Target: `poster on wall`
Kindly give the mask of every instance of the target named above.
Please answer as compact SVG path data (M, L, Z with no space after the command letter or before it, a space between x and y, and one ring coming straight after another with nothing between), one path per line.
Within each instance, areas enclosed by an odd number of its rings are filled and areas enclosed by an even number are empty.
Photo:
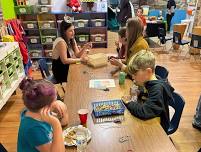
M67 1L68 0L52 0L52 12L55 13L68 12Z
M97 6L97 12L107 12L107 0L97 0L96 4Z

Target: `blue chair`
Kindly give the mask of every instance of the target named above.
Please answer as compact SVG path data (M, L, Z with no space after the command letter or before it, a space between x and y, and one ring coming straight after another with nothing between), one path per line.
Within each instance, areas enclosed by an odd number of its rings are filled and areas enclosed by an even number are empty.
M190 41L184 40L182 40L181 35L182 34L178 32L174 32L173 35L173 43L177 44L181 46L182 46L182 48L180 52L179 54L177 55L181 54L181 51L182 51L184 46L187 45L189 45ZM172 48L173 48L173 47L172 46Z
M182 96L181 97L178 93L174 92L173 91L173 96L174 100L169 103L169 107L170 105L173 109L174 107L175 112L171 120L170 119L170 124L167 134L169 135L174 133L178 128L180 120L183 110L185 103L185 102Z
M4 146L0 143L0 152L8 152Z
M40 72L41 70L41 74L44 79L46 79L54 84L58 84L57 83L53 75L51 75L49 71L48 66L45 59L41 59L38 61Z
M54 84L55 84L56 89L58 93L57 94L57 99L63 101L64 97L65 90L62 85L62 83L59 85L53 75L51 75L49 70L48 67L48 66L45 59L41 59L37 62L39 63L39 67L41 72L41 74L43 78L44 79L45 79L53 83ZM57 87L59 87L63 90L61 90Z
M155 74L157 75L164 80L168 80L168 76L169 72L165 67L157 65L155 68Z

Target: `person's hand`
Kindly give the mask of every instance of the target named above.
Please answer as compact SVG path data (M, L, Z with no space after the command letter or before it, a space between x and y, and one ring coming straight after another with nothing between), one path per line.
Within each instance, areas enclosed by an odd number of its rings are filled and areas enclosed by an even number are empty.
M89 42L85 44L84 44L83 48L84 50L88 50L88 51L92 48L92 44L93 43Z
M65 108L65 104L62 102L58 100L56 101L54 101L51 105L51 111L56 113L58 118L60 119L63 118L65 111L64 112Z
M55 116L51 115L51 111L50 107L45 107L41 109L40 113L42 121L46 122L52 126L58 125L59 124L60 126L60 122L59 121Z
M121 96L123 97L121 98L124 103L127 104L130 102L131 102L131 98L133 98L129 95L125 96Z
M118 49L120 48L119 41L115 41L115 44Z
M109 60L111 64L117 66L121 68L123 65L122 61L119 59L112 58Z
M88 61L88 56L82 56L80 59L82 63L87 63Z

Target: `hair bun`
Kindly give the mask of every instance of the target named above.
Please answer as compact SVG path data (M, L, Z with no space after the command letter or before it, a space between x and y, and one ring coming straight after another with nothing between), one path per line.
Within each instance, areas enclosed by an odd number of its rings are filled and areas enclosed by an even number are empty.
M27 89L32 82L32 78L24 78L21 83L20 82L19 88L24 91L25 90Z

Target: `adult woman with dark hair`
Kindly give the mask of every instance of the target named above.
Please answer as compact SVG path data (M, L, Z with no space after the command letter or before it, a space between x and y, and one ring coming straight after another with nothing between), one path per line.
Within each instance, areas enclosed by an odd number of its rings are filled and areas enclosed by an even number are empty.
M176 4L175 0L168 0L167 7L167 17L166 15L167 21L167 31L170 31L171 23L172 18L173 18L176 6Z
M79 49L76 42L74 38L75 34L73 25L70 17L65 16L60 26L60 33L61 37L59 37L55 40L53 44L52 67L53 74L55 78L58 83L67 82L67 78L69 66L69 64L82 63L86 63L88 58L87 57L86 55L88 50L92 47L91 44L92 43L86 43L79 51Z
M25 107L21 114L21 118L18 135L17 150L19 152L53 152L57 151L61 152L65 152L64 141L62 134L62 125L68 125L68 114L66 105L60 101L56 101L56 91L53 84L45 80L38 80L24 79L20 85L20 89L22 90L22 96ZM53 112L55 113L53 116Z
M134 17L136 18L132 18L128 19L126 26L127 48L127 52L126 59L120 60L122 59L118 59L112 58L110 59L110 63L113 65L120 67L122 70L123 71L127 72L127 68L126 64L129 62L132 57L133 56L138 52L142 50L147 50L149 47L147 42L143 37L143 33L144 27L142 22L140 18L138 17Z

